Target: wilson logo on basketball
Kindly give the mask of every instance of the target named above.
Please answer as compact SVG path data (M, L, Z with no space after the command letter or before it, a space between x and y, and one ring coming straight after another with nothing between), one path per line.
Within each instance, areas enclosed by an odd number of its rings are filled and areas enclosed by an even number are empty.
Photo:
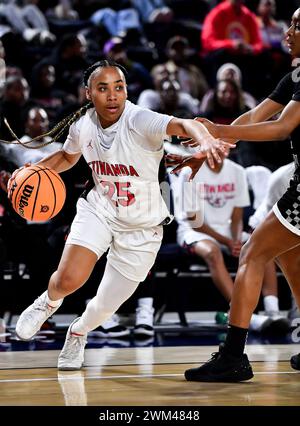
M41 213L45 213L49 211L49 206L45 205L41 205L40 211Z
M20 198L18 205L19 214L22 216L24 216L24 207L28 206L28 201L34 189L34 186L28 185L29 184L25 185Z
M17 187L18 186L16 182L14 182L11 187L8 197L11 201L13 196L15 190Z

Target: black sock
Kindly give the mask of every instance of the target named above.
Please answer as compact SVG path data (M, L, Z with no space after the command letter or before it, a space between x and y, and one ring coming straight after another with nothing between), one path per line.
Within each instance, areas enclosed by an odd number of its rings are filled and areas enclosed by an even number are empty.
M246 342L248 331L248 329L246 329L235 326L229 324L228 327L227 337L226 338L223 350L224 352L234 356L238 356L238 357L242 356Z

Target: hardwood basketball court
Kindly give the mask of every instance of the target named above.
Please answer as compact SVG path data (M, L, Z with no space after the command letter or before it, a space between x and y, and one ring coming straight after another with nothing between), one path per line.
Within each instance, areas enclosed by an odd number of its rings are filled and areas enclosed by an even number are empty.
M289 364L290 356L300 351L299 345L290 344L288 345L248 345L247 350L256 376L251 381L237 384L196 383L186 382L183 375L184 370L197 365L207 360L212 352L217 350L216 346L153 347L86 349L86 367L80 372L58 372L56 365L59 350L4 352L0 353L0 406L133 406L196 406L300 406L300 373L292 369Z

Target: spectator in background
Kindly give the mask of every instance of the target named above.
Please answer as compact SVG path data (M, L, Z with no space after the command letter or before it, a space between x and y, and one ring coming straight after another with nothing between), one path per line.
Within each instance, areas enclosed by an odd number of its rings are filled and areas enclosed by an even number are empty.
M165 114L173 115L178 117L187 118L193 118L193 109L182 105L180 101L180 87L179 83L175 80L162 80L159 89L159 108L155 111Z
M170 23L173 18L173 11L166 4L165 0L143 0L142 2L139 0L130 0L131 4L138 12L143 23Z
M184 112L184 115L189 114L187 115L193 116L198 115L199 111L200 104L198 100L194 98L189 94L182 91L177 80L176 79L174 74L169 74L169 73L165 65L160 65L155 67L151 73L153 79L154 89L148 89L142 92L139 97L137 103L140 107L146 108L157 111L163 108L162 103L161 94L162 86L165 81L174 82L173 87L177 92L177 108Z
M232 63L225 63L217 70L216 79L218 83L221 80L234 80L236 84L240 87L241 93L244 103L246 107L251 109L255 107L257 103L256 99L249 93L243 90L242 85L242 74L240 68L236 65ZM205 111L208 107L208 103L210 102L214 95L214 89L210 89L204 96L201 102L201 106L200 107L201 111Z
M6 154L17 167L21 167L26 163L34 163L42 159L46 155L56 151L61 148L62 144L57 142L52 142L40 148L38 147L52 140L50 137L45 137L37 141L30 143L30 147L35 147L35 149L28 149L18 143L16 144L5 145ZM37 136L48 132L49 128L49 121L47 113L45 110L39 107L32 107L28 112L25 123L25 135L20 138L21 142L26 143Z
M274 0L260 0L257 10L258 17L257 18L259 25L260 30L264 48L271 49L275 49L279 51L288 52L287 48L284 42L287 26L284 21L278 21L274 19L276 12L276 4Z
M202 36L202 42L204 53L209 53L224 49L233 55L253 54L257 54L261 52L263 48L261 37L255 15L249 9L242 5L243 0L226 0L217 6L207 15L203 25Z
M244 0L225 0L209 12L204 21L202 32L202 40L203 52L211 69L213 79L216 75L217 70L224 62L233 62L239 65L245 77L245 85L251 87L251 83L257 83L255 66L261 65L259 59L263 49L263 45L256 17L251 11L242 4ZM251 68L252 76L248 73ZM260 67L260 77L262 73Z
M62 38L52 55L45 59L55 67L56 79L55 88L72 94L76 97L79 83L82 83L82 71L88 66L87 53L87 42L85 36L81 34L65 34Z
M178 81L183 92L188 93L194 98L201 100L203 96L209 88L208 84L204 75L198 67L190 63L190 59L193 52L189 45L189 42L187 38L180 36L175 36L170 38L166 47L167 62L163 64L170 75L174 75ZM155 72L156 68L162 65L158 65L153 68L153 72Z
M229 305L231 300L234 285L225 263L223 253L238 258L243 244L248 238L249 234L243 232L243 208L249 205L250 201L245 169L226 158L213 169L205 162L193 179L193 193L186 187L190 174L190 170L183 170L180 174L176 185L177 207L175 211L179 225L177 233L179 245L187 249L188 253L198 256L204 260L210 271L212 280ZM288 332L289 322L278 314L274 316L272 311L272 315L252 315L250 326L251 330L262 332L273 331ZM272 280L273 287L277 290L276 273L274 276L274 265L271 261L265 268L264 282L270 289Z
M41 44L50 43L54 43L56 39L55 35L51 33L46 19L38 6L39 0L18 0L20 1L12 0L13 1L4 2L7 4L0 4L0 14L7 22L13 30L15 32L22 35L25 41L31 42L35 41Z
M96 26L103 26L112 37L118 36L123 38L127 33L127 31L133 29L138 32L142 33L142 26L137 11L133 8L127 8L116 11L111 8L107 7L103 7L93 13L90 18L91 22Z
M106 58L114 61L120 64L126 68L127 72L127 86L128 96L131 101L136 103L139 96L142 91L153 87L152 79L150 74L146 68L140 63L133 61L129 59L127 54L126 47L121 37L113 37L105 43L103 48L103 52Z
M56 77L55 69L53 65L47 61L42 61L35 65L32 70L31 77L31 89L30 96L37 104L43 108L45 108L50 118L50 120L54 120L58 109L62 107L62 104L66 102L67 94L61 90L55 89L55 85Z
M260 0L257 10L258 17L257 18L260 30L264 48L269 53L269 66L268 71L270 83L272 87L284 75L290 64L290 60L287 47L285 44L285 34L288 28L285 22L273 19L276 12L276 5L275 0Z
M4 123L4 119L5 117L12 128L13 128L17 136L24 135L24 113L34 104L29 98L29 86L27 81L25 78L18 76L13 76L8 78L5 82L3 96L3 101L0 108L1 123L0 127L1 131L1 139L12 140L13 137Z
M47 16L50 17L48 16L54 17L61 20L75 20L79 19L79 16L76 10L75 11L72 7L73 0L59 0L53 9L47 10Z
M231 124L231 122L241 114L245 112L249 109L245 105L241 90L234 80L227 80L218 81L212 97L208 102L205 110L201 111L201 115L217 123L222 124Z
M204 117L218 124L230 124L238 117L249 110L249 107L245 105L243 96L240 87L236 84L234 80L222 80L217 83L216 88L205 106L206 109L202 110L199 115ZM244 167L248 167L254 165L260 165L268 168L273 171L290 160L290 154L287 146L289 140L284 141L274 141L271 145L268 141L257 144L245 141L237 145L236 149L230 152L229 158L238 163Z

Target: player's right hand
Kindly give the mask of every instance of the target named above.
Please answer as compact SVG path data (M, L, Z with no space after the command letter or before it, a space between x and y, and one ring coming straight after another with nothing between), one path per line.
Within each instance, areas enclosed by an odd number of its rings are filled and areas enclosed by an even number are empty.
M10 177L7 182L7 189L8 197L10 196L10 192L16 176L18 173L26 167L28 167L32 164L30 163L26 163L25 165L15 170Z
M200 158L196 158L196 157L192 155L184 156L176 154L167 154L165 157L165 163L166 167L174 167L170 173L175 174L179 172L182 168L186 167L190 167L191 171L192 171L188 181L193 180L193 179L200 168L206 159L205 155Z

